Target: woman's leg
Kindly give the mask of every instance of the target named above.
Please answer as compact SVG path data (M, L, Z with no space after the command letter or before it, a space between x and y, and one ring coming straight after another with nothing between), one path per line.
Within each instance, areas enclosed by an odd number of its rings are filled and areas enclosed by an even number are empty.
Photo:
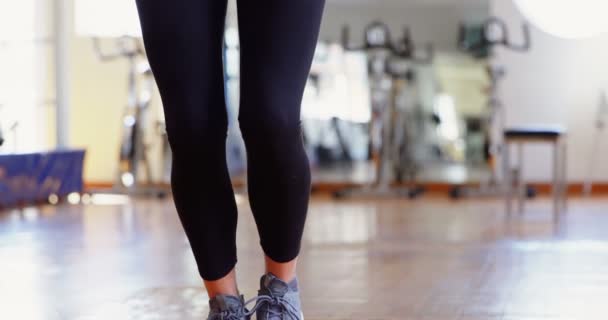
M295 278L295 262L299 253L306 216L310 190L310 168L303 146L300 118L301 102L317 41L324 4L324 0L289 1L283 0L270 0L263 3L247 0L238 0L238 15L241 43L241 101L239 121L247 149L248 161L248 181L250 202L260 235L262 247L267 257L267 270L287 282Z
M201 276L205 280L211 296L218 294L237 294L233 270L236 263L236 249L235 238L237 219L237 210L225 158L225 142L227 131L227 117L225 104L222 59L222 50L226 0L137 0L148 57L160 91L163 102L169 139L173 154L172 187L177 210L193 250Z

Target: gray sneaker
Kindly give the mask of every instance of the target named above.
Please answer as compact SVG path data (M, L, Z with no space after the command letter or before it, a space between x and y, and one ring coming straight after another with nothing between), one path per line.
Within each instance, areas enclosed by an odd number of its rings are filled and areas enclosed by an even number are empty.
M249 314L245 308L244 301L242 296L239 297L226 295L218 295L209 301L210 309L208 320L249 320L250 318Z
M251 312L255 312L258 320L305 320L302 313L297 278L289 283L283 281L270 273L261 277L260 284L260 289L258 292L258 297L254 299L257 301Z

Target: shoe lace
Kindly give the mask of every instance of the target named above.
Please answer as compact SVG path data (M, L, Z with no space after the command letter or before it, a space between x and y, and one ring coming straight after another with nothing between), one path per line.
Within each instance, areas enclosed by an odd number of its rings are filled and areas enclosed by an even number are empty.
M295 306L288 300L283 297L270 295L260 295L249 300L245 304L245 306L255 302L253 308L249 311L245 313L246 316L250 316L256 313L259 308L265 305L268 306L267 310L268 314L274 317L280 317L281 320L300 320L300 316L298 308Z

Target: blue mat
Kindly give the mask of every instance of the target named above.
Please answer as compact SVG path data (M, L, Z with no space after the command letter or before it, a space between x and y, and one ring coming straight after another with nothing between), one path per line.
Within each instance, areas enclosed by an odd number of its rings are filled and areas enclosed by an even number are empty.
M70 193L83 191L83 169L85 150L63 150L43 153L11 154L0 155L0 207L9 207L18 204L28 204L46 200L50 195L55 194L62 198Z

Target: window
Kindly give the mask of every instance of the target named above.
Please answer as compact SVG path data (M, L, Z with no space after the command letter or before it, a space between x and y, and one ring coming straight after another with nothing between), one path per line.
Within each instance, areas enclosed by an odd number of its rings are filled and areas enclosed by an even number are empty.
M53 109L48 106L44 98L47 94L46 85L49 48L50 44L49 37L42 32L48 22L46 16L49 1L43 0L0 0L0 124L6 143L0 148L0 152L23 152L35 150L47 149L51 142L48 133L49 118Z

